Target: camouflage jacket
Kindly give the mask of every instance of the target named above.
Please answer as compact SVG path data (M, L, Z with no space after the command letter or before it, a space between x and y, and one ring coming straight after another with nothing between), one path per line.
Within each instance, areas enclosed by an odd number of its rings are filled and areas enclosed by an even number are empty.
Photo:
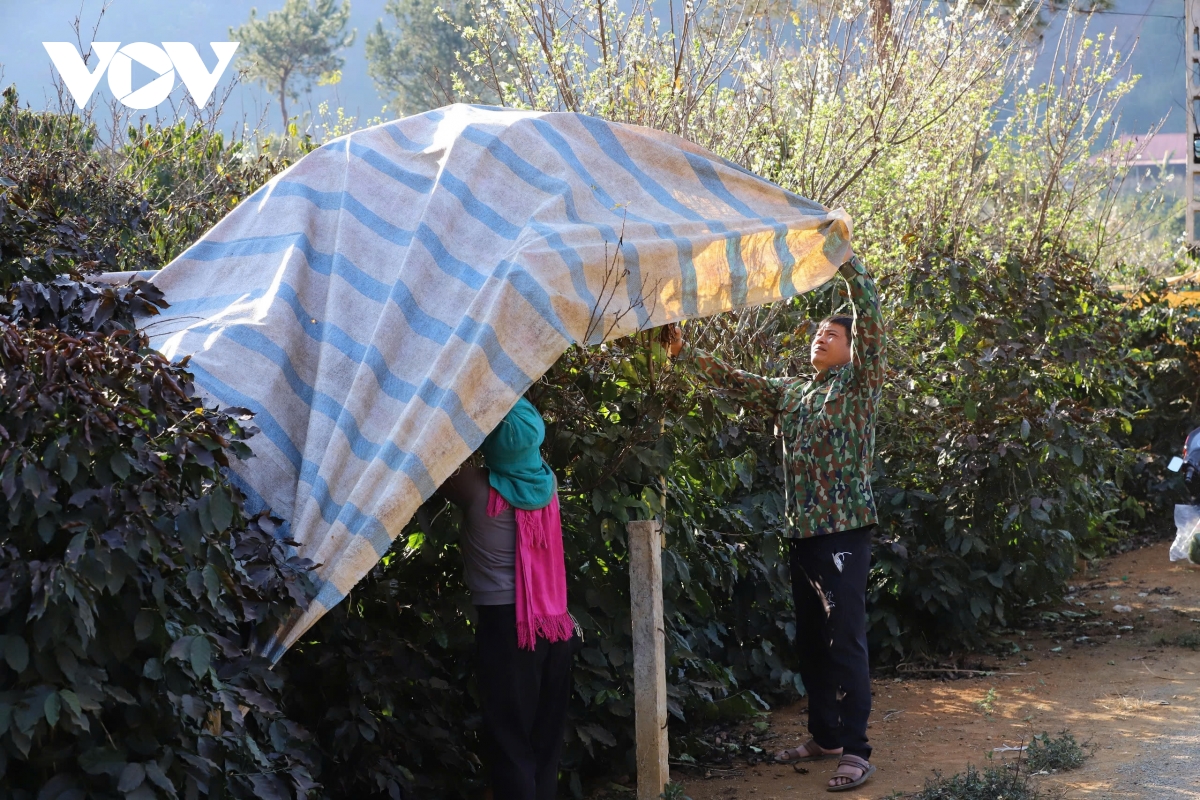
M807 381L799 378L767 378L733 368L713 356L697 350L694 363L719 387L725 389L749 411L777 415L784 442L785 490L792 537L802 538L852 529L877 523L877 514L870 483L875 435L875 423L884 374L884 331L876 287L866 267L856 257L840 268L849 284L855 315L851 362Z

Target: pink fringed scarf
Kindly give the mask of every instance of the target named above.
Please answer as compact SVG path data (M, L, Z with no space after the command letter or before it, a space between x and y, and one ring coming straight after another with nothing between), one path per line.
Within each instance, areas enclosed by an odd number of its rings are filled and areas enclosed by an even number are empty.
M568 612L561 521L558 499L555 493L548 506L535 510L515 509L516 532L515 581L517 639L519 648L535 650L538 635L551 642L568 641L574 633L574 623ZM511 506L495 489L491 487L487 509L488 517L494 517Z

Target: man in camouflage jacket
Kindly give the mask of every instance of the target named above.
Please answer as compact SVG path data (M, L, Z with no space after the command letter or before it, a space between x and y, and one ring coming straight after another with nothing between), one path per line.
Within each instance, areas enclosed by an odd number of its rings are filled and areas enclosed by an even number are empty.
M777 417L784 446L785 500L790 529L790 565L796 612L801 676L809 696L809 743L777 754L778 761L793 762L841 756L839 765L828 785L832 792L857 787L873 773L866 730L871 704L866 637L865 593L870 561L870 538L878 518L869 480L872 467L875 423L884 374L884 329L875 283L865 266L855 257L839 270L849 285L855 317L834 316L821 323L809 353L817 375L811 379L762 377L731 367L713 356L696 349L693 356L700 372L750 412ZM677 353L683 342L679 333L671 349Z

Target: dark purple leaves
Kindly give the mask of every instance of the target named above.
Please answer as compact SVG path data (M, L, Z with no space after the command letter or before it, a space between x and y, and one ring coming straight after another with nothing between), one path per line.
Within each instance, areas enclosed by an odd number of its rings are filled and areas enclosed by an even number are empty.
M15 635L3 636L3 656L5 661L12 670L18 674L23 672L29 664L29 647L22 637Z
M117 788L121 793L128 793L133 791L142 785L146 778L146 773L145 768L140 764L135 762L126 764L120 775Z
M0 319L0 632L0 744L10 756L6 776L23 775L15 786L34 795L122 795L126 798L178 796L186 785L202 795L215 789L230 797L257 797L250 774L272 773L271 786L294 797L296 787L312 787L310 751L298 726L274 726L283 719L277 678L250 648L311 596L309 565L241 512L242 500L216 468L229 460L222 448L246 437L234 418L198 406L189 376L143 347L144 341L120 328L140 290L134 287L100 289L58 279L38 285L16 283L17 319ZM253 698L254 715L228 710L229 697ZM37 747L53 731L55 747ZM219 761L231 771L208 768ZM12 759L26 762L15 773Z

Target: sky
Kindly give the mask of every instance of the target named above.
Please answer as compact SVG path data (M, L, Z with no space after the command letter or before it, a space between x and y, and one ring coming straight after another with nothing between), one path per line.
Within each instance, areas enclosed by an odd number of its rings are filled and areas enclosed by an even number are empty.
M207 42L229 40L229 28L247 22L251 8L257 6L260 16L282 5L282 0L13 0L0 0L0 87L15 83L22 100L37 108L46 108L52 93L54 71L42 41L75 41L71 23L79 14L85 30L84 41L152 42L184 41L193 43L210 70L217 60ZM1120 126L1124 133L1144 132L1165 116L1167 131L1184 131L1183 0L1116 0L1111 13L1093 15L1088 22L1090 32L1115 33L1120 50L1131 53L1130 71L1143 76L1134 92L1124 101ZM355 43L342 54L346 62L339 85L315 88L298 103L289 103L290 114L316 109L322 100L364 121L383 114L384 103L368 75L364 44L365 37L383 15L385 0L352 0L350 26L359 31ZM272 130L281 128L279 106L259 84L235 86L226 104L227 119L244 120L253 126L263 119ZM135 63L133 88L155 75ZM1047 42L1055 41L1062 19L1053 22L1044 35ZM97 90L97 98L107 101L112 95L104 79ZM95 37L90 33L105 2L109 5ZM230 83L234 71L229 67L217 92ZM179 86L171 96L179 98L184 90Z

